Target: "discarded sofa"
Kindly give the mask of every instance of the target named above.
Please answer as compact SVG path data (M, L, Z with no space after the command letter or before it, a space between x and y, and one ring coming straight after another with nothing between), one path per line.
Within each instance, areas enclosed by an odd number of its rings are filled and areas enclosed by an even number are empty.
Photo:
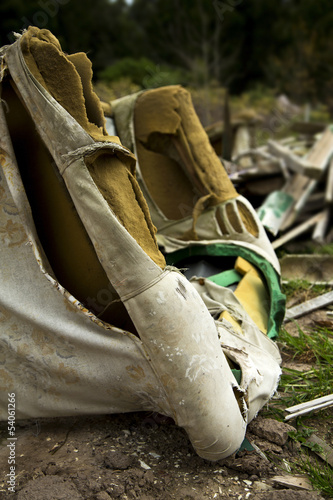
M16 418L21 418L128 412L150 410L169 416L186 431L195 450L203 458L214 461L231 455L241 446L247 425L276 390L280 372L280 355L273 340L283 315L283 297L280 292L278 262L260 223L250 205L236 193L212 151L203 152L208 163L198 182L200 197L196 195L192 213L175 219L156 208L159 197L148 189L143 194L136 178L144 185L134 153L116 137L108 135L100 102L93 91L91 65L85 54L65 55L55 37L47 30L30 27L16 42L1 49L0 178L0 417L6 421L8 394L16 393ZM175 266L197 253L217 257L219 267L231 257L235 261L234 272L239 274L236 290L228 285L225 270L214 277L193 277L191 282ZM243 282L247 278L244 290L252 290L255 298L265 289L267 300L259 315L265 325L259 327L244 299L244 293L236 295ZM180 142L182 149L192 134L187 120ZM134 132L135 113L127 106L129 130ZM134 144L140 167L149 159ZM187 174L191 161L187 159L185 172L191 188L194 179ZM211 174L211 187L208 193L202 187ZM193 122L196 133L202 138L198 122ZM124 142L119 124L116 131ZM189 103L186 109L194 113Z

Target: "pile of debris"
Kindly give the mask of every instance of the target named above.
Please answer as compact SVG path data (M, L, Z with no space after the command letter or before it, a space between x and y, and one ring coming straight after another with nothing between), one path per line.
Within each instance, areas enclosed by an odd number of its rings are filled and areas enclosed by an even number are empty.
M299 116L299 111L290 110L291 104L288 100L287 118L279 108L280 122L288 123L288 137L281 140L267 139L261 147L256 145L257 138L264 135L259 133L268 129L259 114L247 111L231 117L228 107L228 99L226 99L224 109L224 120L206 128L211 144L220 158L239 193L245 196L255 208L272 242L273 248L277 249L287 244L295 255L286 255L280 259L283 281L298 279L305 280L313 284L333 285L333 255L307 254L302 253L304 240L313 242L315 247L333 242L332 214L333 198L333 125L319 123L295 121L295 116Z
M299 133L279 141L269 139L264 146L246 149L245 145L246 127L242 127L242 134L236 134L233 149L238 153L232 157L232 168L229 175L240 192L250 198L256 198L258 215L267 231L272 235L272 244L275 249L304 233L312 231L312 240L320 244L333 242L333 233L330 223L332 214L333 192L333 125L323 126L304 122L295 124L291 127L291 131Z
M232 116L229 109L228 95L225 96L224 120L205 129L216 152L220 157L238 191L251 201L252 205L257 209L258 215L271 238L273 246L276 249L301 235L312 231L312 240L320 244L333 242L333 231L330 225L333 200L333 125L309 122L295 122L295 117L299 117L300 110L288 100L286 96L280 96L276 103L277 116L273 116L272 120L289 124L290 137L279 140L267 139L262 146L257 147L256 140L267 127L262 116L249 109Z

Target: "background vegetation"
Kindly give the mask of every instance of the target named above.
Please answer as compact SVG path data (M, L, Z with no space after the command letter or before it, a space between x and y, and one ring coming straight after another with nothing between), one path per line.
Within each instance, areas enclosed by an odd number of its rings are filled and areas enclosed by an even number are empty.
M19 32L30 24L49 29L60 39L63 49L68 52L85 51L93 62L95 78L109 84L123 79L139 88L149 88L168 84L179 83L195 88L225 87L232 96L264 87L279 93L285 92L291 100L299 104L308 102L312 105L325 104L333 115L333 96L331 91L333 83L333 39L332 35L333 15L331 0L208 0L134 0L128 3L124 0L7 0L2 0L0 6L0 41L2 46L13 41L12 31Z

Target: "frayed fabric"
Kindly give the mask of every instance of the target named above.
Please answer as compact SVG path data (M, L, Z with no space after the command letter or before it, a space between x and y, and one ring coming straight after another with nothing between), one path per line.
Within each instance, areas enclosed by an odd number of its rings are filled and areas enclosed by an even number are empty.
M9 114L1 105L0 168L0 353L1 418L6 420L6 393L17 393L17 418L106 413L151 410L170 416L185 429L199 455L209 460L225 458L238 449L245 435L248 414L245 393L236 380L221 346L217 326L196 288L179 272L168 266L158 248L154 229L147 205L133 174L134 156L120 144L119 139L108 136L99 120L100 110L94 110L90 86L83 83L87 65L79 58L84 67L76 70L76 58L69 59L62 53L58 42L48 31L30 27L16 42L1 52L3 67L2 98L8 102ZM64 81L58 87L52 70ZM89 109L84 108L84 96L89 96Z

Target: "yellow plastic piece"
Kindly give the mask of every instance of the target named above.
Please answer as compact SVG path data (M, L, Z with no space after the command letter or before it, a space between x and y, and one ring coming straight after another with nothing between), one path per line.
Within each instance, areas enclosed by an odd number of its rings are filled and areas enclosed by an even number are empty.
M238 257L234 267L243 277L239 283L235 291L235 295L251 318L256 324L261 331L267 335L270 304L270 300L268 292L264 282L258 270L250 263L241 257ZM225 319L232 324L236 331L242 333L242 329L240 325L228 312L224 311L220 316L220 319L224 318Z
M219 319L224 319L230 323L232 323L231 324L236 332L242 334L243 332L240 324L232 317L228 311L223 311L220 316Z
M251 272L254 274L259 277L260 275L258 271L255 266L254 266L243 258L242 257L238 257L235 263L234 269L243 275L248 274L246 273Z

